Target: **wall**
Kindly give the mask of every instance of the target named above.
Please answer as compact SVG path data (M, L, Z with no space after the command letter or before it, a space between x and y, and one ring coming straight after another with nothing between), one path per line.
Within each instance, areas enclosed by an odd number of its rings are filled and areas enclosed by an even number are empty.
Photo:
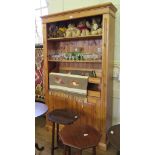
M54 13L61 12L63 11L76 9L78 8L85 7L102 3L107 2L111 2L115 5L118 10L116 14L116 18L115 33L116 31L115 38L115 45L114 62L114 74L118 74L117 73L119 69L120 59L120 1L118 0L48 0L48 10L49 14ZM114 78L113 83L114 83L114 87L113 89L114 93L113 98L113 118L112 123L115 124L119 123L120 121L120 82L116 79L118 78Z

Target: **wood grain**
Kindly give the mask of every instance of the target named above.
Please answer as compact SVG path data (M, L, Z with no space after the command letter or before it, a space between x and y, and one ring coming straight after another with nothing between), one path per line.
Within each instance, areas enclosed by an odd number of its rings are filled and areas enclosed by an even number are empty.
M46 40L57 41L61 41L74 40L80 40L93 39L102 38L102 35L88 35L90 36L85 36L73 37L69 37L65 38L67 37L53 38L49 38Z
M45 101L49 108L49 110L66 108L75 111L79 114L80 118L75 122L75 125L83 125L88 124L95 127L97 129L102 133L102 137L99 145L106 149L107 141L106 136L107 130L111 125L112 113L112 103L113 83L112 79L113 67L114 48L115 20L115 13L117 9L115 7L112 3L104 3L106 4L96 5L97 6L73 10L46 16L42 17L43 23L44 57L44 81L45 97ZM89 83L97 85L98 90L89 89L88 94L87 103L78 101L72 98L65 98L62 96L58 96L52 95L49 90L48 80L48 76L50 72L58 72L62 70L71 71L90 71L94 70L97 74L97 78L89 77ZM53 22L70 20L85 17L97 16L96 15L102 16L102 36L72 38L64 39L66 38L47 39L47 30L48 24ZM91 54L95 53L98 47L102 49L102 61L85 61L77 62L70 60L71 61L60 60L56 61L51 60L49 56L50 51L52 54L54 51L71 52L75 51L75 47L80 47L84 48L82 52L87 52ZM51 123L47 121L47 125L51 127Z
M104 14L112 14L110 15L115 16L115 12L118 10L116 8L112 3L108 2L109 3L105 3L93 6L83 8L67 11L62 12L49 15L45 16L42 17L43 23L47 23L51 22L60 21L69 20L79 18L91 16L95 15Z

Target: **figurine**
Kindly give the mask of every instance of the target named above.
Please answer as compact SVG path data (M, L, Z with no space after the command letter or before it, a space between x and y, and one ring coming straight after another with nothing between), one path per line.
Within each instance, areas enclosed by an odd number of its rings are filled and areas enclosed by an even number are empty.
M57 37L57 33L58 27L56 25L52 24L49 26L49 32L48 37L51 38L49 37L56 38Z
M96 21L98 25L98 30L97 28L98 34L99 35L103 34L102 33L102 22L101 18L97 17L99 18L96 18Z
M98 28L100 29L97 29L98 34L101 35L102 33L102 28Z
M86 36L90 34L89 29L88 27L90 25L88 21L84 20L80 21L78 25L77 24L77 28L81 31L81 36ZM88 25L88 26L87 26L87 25Z
M94 17L92 20L91 35L92 34L93 35L97 35L98 33L97 28L98 30L98 25Z
M80 30L76 28L76 35L77 37L81 35L81 31Z
M101 22L100 18L93 18L92 20L91 33L93 35L98 35L102 34L102 31Z
M67 37L71 37L72 35L72 31L71 33L73 26L72 24L69 24L67 29L66 32L65 36Z
M86 20L86 25L88 30L91 30L91 25L88 20L87 22Z
M51 24L49 27L49 31L48 35L49 39L51 36L51 38L64 37L65 35L66 28L63 26L56 26L55 24Z
M64 37L65 36L66 28L64 27L59 27L57 33L57 37Z
M74 26L74 24L69 24L67 30L66 31L66 35L64 36L69 37L77 37L81 35L81 33L79 29Z

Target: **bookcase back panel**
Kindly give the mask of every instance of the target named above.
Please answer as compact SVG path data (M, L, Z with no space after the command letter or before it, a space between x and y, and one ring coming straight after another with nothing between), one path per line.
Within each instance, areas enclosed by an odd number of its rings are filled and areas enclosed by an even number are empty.
M75 122L75 125L82 125L87 124L92 125L98 129L100 129L100 111L99 113L100 106L100 99L96 104L94 103L87 103L79 102L75 100L70 98L70 99L65 98L58 96L50 95L50 104L53 105L53 109L60 109L65 108L69 109L73 111L75 111L79 114L80 118Z
M76 52L89 53L97 53L100 47L100 50L103 50L101 49L102 45L102 40L100 39L94 39L92 40L87 40L81 41L83 40L73 41L64 41L51 43L51 47L49 47L48 52L49 55L61 53L70 52L74 52L78 51Z

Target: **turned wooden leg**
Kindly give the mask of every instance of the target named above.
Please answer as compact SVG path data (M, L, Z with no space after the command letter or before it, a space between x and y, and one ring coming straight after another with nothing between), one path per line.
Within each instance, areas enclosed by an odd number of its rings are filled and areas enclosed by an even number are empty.
M79 155L82 155L82 150L80 150L79 153Z
M66 155L67 147L68 146L64 145L64 155Z
M68 155L71 155L71 147L68 146Z
M117 151L117 155L120 155L120 151Z
M59 124L57 124L57 134L56 132L57 136L57 146L59 146Z
M55 123L53 121L52 130L52 142L51 151L51 155L54 155L54 144L55 132Z
M96 155L96 147L93 147L93 155Z

